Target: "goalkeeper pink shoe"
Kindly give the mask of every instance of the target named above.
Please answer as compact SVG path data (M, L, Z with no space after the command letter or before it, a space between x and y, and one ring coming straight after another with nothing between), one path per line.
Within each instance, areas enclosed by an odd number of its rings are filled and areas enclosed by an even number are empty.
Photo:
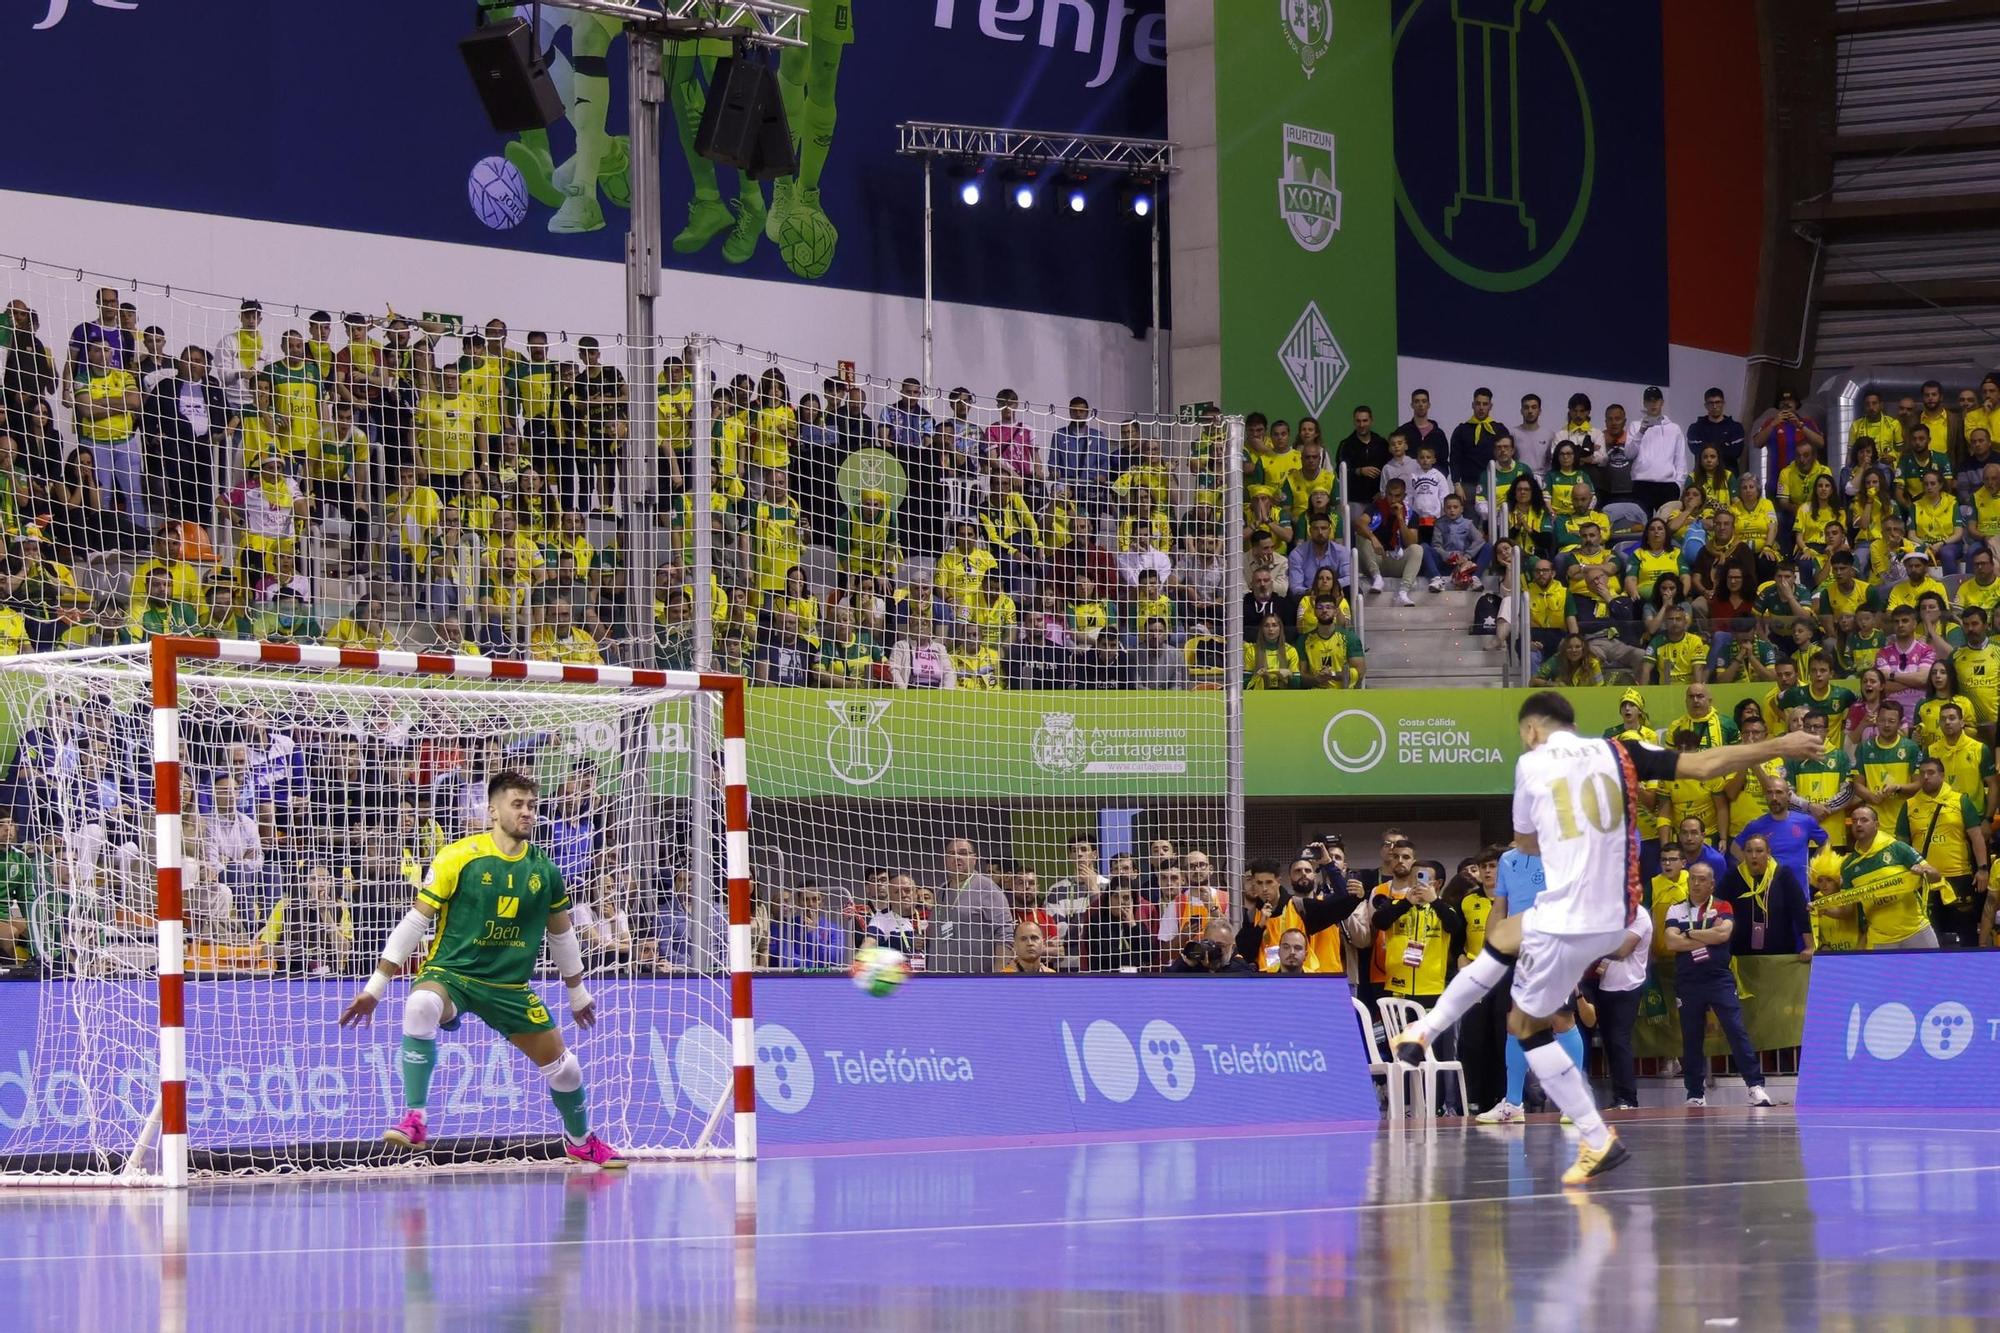
M407 1148L422 1147L428 1139L426 1118L418 1111L410 1110L393 1126L383 1133L383 1140Z
M609 1145L595 1134L591 1132L582 1143L566 1142L566 1152L571 1159L607 1170L627 1168L628 1162Z

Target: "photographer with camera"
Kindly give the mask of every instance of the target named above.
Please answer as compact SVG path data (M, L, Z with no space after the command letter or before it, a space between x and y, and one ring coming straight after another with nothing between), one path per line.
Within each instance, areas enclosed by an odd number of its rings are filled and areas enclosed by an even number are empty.
M1336 974L1344 970L1342 926L1363 905L1361 882L1347 878L1339 835L1330 836L1309 846L1301 859L1320 867L1315 875L1296 874L1289 890L1281 882L1279 864L1273 859L1252 860L1245 878L1243 919L1235 938L1235 952L1262 973L1271 974L1280 971L1280 942L1286 930L1297 929L1307 936L1308 944L1304 972Z
M1237 955L1235 936L1227 922L1220 919L1212 919L1201 938L1189 941L1167 971L1174 973L1227 974L1250 974L1253 970L1250 965Z

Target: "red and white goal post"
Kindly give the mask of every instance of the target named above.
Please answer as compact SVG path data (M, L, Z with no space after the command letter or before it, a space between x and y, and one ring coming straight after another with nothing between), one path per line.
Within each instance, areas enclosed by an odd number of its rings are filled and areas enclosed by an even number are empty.
M494 758L542 780L545 821L588 822L593 883L566 885L575 903L594 893L603 912L626 910L676 933L675 957L619 958L592 975L602 1020L587 1034L575 1033L599 1130L631 1156L756 1156L746 686L738 675L162 636L141 647L25 656L0 662L0 701L24 739L31 840L45 852L56 900L38 936L47 952L26 1112L0 1147L0 1181L183 1186L207 1174L401 1166L376 1138L400 1096L393 1057L400 985L371 1028L340 1030L334 1019L377 958L382 938L361 901L369 867L401 855L402 880L439 844L483 826L483 786ZM432 1103L437 1162L550 1158L559 1137L545 1090L520 1054L473 1022L441 1052ZM221 884L226 828L212 828L218 791L237 800L218 825L255 818L266 867ZM150 788L152 818L106 808L119 791ZM699 868L720 861L727 895L699 881ZM151 768L138 761L149 716ZM600 784L564 805L577 782Z

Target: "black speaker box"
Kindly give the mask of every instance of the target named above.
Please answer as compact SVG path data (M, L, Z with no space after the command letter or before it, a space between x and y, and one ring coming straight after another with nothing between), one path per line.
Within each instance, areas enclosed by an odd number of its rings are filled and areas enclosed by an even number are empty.
M481 28L458 43L494 130L511 133L543 128L562 118L565 110L536 44L534 30L528 21L519 17Z
M772 179L796 174L797 162L776 75L768 63L727 56L716 63L695 141L696 152L719 164L733 167L758 179Z

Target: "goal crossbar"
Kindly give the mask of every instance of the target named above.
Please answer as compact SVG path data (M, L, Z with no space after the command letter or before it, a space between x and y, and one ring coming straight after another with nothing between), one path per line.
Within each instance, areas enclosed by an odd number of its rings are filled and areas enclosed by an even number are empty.
M753 965L747 769L745 680L731 674L583 665L409 652L171 636L151 640L153 788L155 797L159 1059L157 1123L158 1184L183 1189L189 1181L183 870L182 744L179 695L183 663L210 661L239 665L362 671L385 675L562 684L709 694L720 699L724 791L725 863L728 914L727 961L730 976L731 1088L734 1156L743 1161L756 1156L754 1028L751 989Z

